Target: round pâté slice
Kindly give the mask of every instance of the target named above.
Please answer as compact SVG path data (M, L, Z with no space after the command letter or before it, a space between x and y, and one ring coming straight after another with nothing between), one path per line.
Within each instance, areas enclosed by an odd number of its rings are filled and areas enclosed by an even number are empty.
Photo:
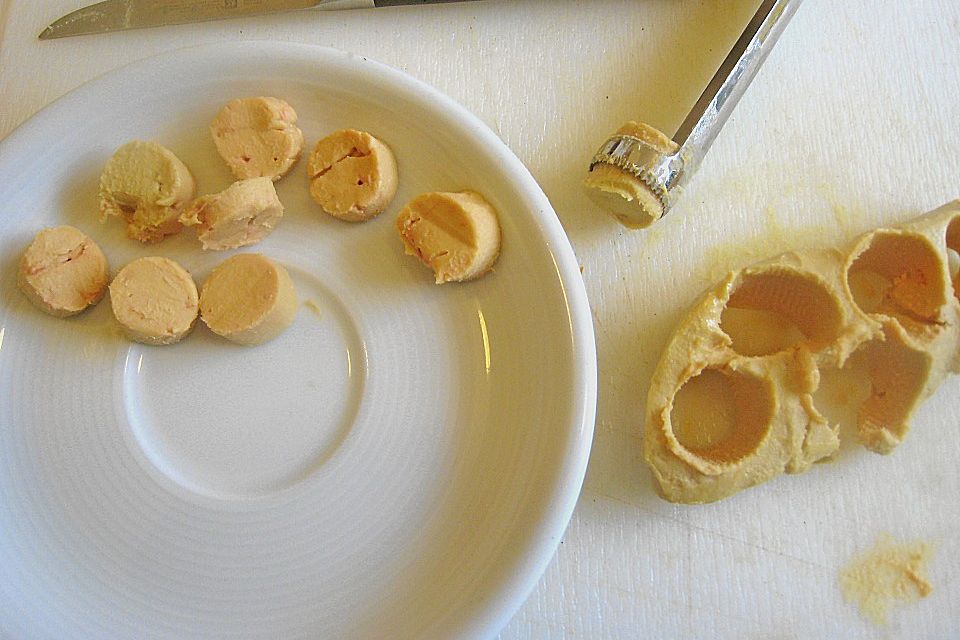
M204 250L219 250L232 249L257 243L270 234L282 217L284 209L271 179L266 176L237 181L222 192L197 198L181 215L180 220L185 226L196 226L198 238Z
M278 98L261 96L234 99L226 104L212 121L209 128L218 152L236 177L241 180L258 177L268 177L275 182L287 174L299 158L303 147L303 133L297 126L297 113L287 102Z
M343 220L355 222L364 221L374 217L386 209L395 195L398 183L397 165L392 152L387 145L369 133L352 129L345 129L334 133L319 141L309 159L308 170L311 196L327 214Z
M122 268L110 285L111 306L115 317L130 339L146 344L161 345L176 343L188 334L194 326L198 313L199 296L192 276L176 262L164 257L145 257L133 261Z
M57 317L66 317L80 313L100 300L104 294L109 280L107 260L98 245L81 231L71 226L60 226L40 230L20 259L17 278L18 286L32 303L44 312Z
M264 255L252 253L234 255L216 267L200 289L200 311L202 319L211 331L238 344L251 345L261 344L278 336L293 322L298 308L298 298L293 282L285 269Z
M101 175L99 186L99 207L102 220L110 216L118 216L126 222L128 237L145 243L155 242L180 231L182 227L179 217L185 205L192 200L195 190L195 181L186 165L170 150L154 142L132 141L121 146L108 161Z
M398 215L396 225L407 254L416 256L424 264L433 270L437 284L456 281L460 282L475 279L490 271L499 256L501 247L501 231L496 211L480 194L472 191L457 192L433 192L420 195L405 206Z

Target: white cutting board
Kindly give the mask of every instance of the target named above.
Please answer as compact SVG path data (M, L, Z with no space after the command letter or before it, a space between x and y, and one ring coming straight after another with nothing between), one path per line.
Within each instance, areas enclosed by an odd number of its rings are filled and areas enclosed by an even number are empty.
M557 558L538 591L504 637L960 638L960 437L960 378L950 378L916 416L913 433L893 456L881 457L856 447L803 476L785 477L715 505L690 507L668 505L656 497L638 451L647 384L671 329L697 295L725 270L797 246L841 241L875 226L904 220L960 195L960 7L955 3L805 2L721 137L679 207L650 232L631 232L598 218L575 184L582 167L569 166L570 148L592 152L599 138L629 118L643 118L666 129L674 128L708 76L693 80L706 56L698 48L725 49L747 17L713 3L687 3L683 13L668 14L662 4L635 2L634 9L652 12L636 38L612 37L593 74L575 79L560 71L551 87L575 82L546 124L547 142L533 152L523 129L507 142L520 151L550 195L581 259L594 313L600 363L600 402L594 449L581 501ZM903 540L924 539L936 545L929 575L935 591L925 600L892 613L888 628L877 629L841 598L837 575L853 556L871 547L883 531ZM715 29L726 20L733 33L724 40Z
M799 476L784 477L711 506L673 506L658 499L637 453L647 384L671 329L697 295L727 269L799 246L816 246L842 241L872 227L901 221L960 196L960 4L944 2L811 2L803 5L712 150L681 204L651 232L630 232L589 216L593 209L573 188L559 181L546 185L580 255L593 308L600 361L600 410L588 479L566 540L535 599L510 627L517 637L960 638L960 377L950 377L915 417L913 431L896 453L883 458L858 447L845 448L836 461ZM884 531L901 540L925 539L935 546L929 575L935 591L923 601L892 612L887 628L877 629L841 598L837 572L855 555L870 548ZM689 64L680 52L675 59L650 43L651 48L599 73L633 82L609 88L621 101L613 106L594 92L598 123L610 130L629 117L651 118L654 125L674 127L683 113L663 107L663 95L672 93L673 71ZM724 11L688 5L682 20L715 20ZM538 623L537 614L560 609L559 627ZM548 588L557 583L578 585L563 592ZM557 119L575 119L573 106ZM581 143L572 137L553 150ZM677 33L688 44L699 39Z
M357 52L397 66L450 94L486 121L528 165L551 199L579 257L595 317L601 393L594 449L581 499L556 558L501 638L958 638L960 628L960 377L949 378L915 417L913 431L892 456L882 457L854 447L804 475L781 478L714 505L684 508L660 501L640 457L640 437L648 380L673 326L696 296L724 271L790 248L839 242L878 225L899 222L960 196L960 4L954 0L806 0L716 143L678 208L649 232L626 231L595 208L578 186L594 148L626 119L638 118L669 131L679 123L759 2L755 0L505 0L393 11L268 16L251 23L224 22L40 43L34 37L48 22L84 2L9 0L0 3L0 137L38 109L83 81L130 60L199 42L271 39L323 44ZM934 591L928 598L893 612L888 627L877 629L841 598L837 572L885 531L902 540L923 539L935 545L929 575Z

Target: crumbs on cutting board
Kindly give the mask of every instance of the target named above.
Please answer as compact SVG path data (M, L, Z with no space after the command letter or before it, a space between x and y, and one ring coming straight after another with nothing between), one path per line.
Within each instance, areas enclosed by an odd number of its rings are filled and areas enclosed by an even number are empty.
M932 546L921 540L898 543L889 534L881 534L873 548L850 561L840 572L840 584L845 600L858 605L862 614L879 627L886 624L890 608L896 605L909 604L929 595L933 589L926 576L926 572L932 552Z

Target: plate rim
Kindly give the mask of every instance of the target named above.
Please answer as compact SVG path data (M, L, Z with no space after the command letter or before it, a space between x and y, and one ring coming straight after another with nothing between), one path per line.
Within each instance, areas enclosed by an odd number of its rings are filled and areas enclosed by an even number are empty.
M565 302L570 331L573 392L568 399L570 416L577 416L567 427L567 445L549 490L544 496L545 512L536 529L527 535L525 549L509 572L499 579L483 601L470 609L474 618L460 622L460 635L467 637L492 637L502 631L533 592L555 554L575 509L584 481L591 450L596 417L598 386L597 355L593 322L585 286L573 248L547 196L525 165L500 137L474 113L437 88L402 70L364 55L322 45L268 40L245 40L202 44L170 49L126 63L98 75L50 102L17 126L0 143L0 174L4 174L29 147L29 141L42 132L44 127L110 84L141 73L157 62L169 63L213 54L229 58L230 52L242 50L248 53L251 47L281 60L293 58L329 59L343 63L364 65L367 71L387 80L412 98L429 100L463 126L463 130L475 138L481 147L501 164L522 197L532 205L526 213L534 219L556 268Z

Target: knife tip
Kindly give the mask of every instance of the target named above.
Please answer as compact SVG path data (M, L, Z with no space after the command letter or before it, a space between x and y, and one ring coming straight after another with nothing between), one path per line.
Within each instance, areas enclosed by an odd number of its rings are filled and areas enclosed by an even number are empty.
M38 38L41 40L45 40L54 38L54 30L49 25L39 34Z

